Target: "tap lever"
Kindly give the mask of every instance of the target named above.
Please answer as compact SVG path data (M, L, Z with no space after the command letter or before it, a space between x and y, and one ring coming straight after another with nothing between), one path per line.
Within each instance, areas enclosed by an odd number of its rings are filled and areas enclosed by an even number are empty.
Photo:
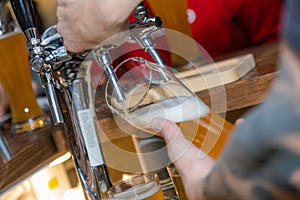
M10 0L12 7L19 23L21 27L21 28L24 32L29 29L35 28L36 26L36 20L34 12L33 5L31 0Z
M142 2L139 6L137 6L133 13L136 21L131 23L130 24L130 29L135 28L141 28L145 27L154 26L158 28L162 28L163 27L163 23L160 17L156 16L152 17L149 17L149 12L148 14L147 6L146 8Z
M12 7L18 22L25 36L26 36L28 49L31 52L39 52L42 50L40 49L35 47L39 46L40 41L39 34L37 28L36 18L33 6L32 0L10 0Z
M51 64L54 68L64 62L71 60L72 58L63 44L63 40L61 35L56 31L56 27L55 25L50 27L45 31L41 37L41 41L40 45L44 48L45 56L45 62Z

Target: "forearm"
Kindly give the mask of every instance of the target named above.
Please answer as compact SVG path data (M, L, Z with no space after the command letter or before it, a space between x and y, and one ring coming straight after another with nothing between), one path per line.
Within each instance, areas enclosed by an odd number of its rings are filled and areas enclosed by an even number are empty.
M259 106L245 117L245 122L237 128L232 137L214 168L203 183L203 193L207 199L217 199L221 198L230 199L298 199L300 195L300 182L298 177L300 176L300 148L299 144L300 138L300 126L299 122L300 116L299 102L300 90L300 61L299 57L292 52L289 47L283 45L282 50L280 64L282 68L280 76L276 81L268 98Z

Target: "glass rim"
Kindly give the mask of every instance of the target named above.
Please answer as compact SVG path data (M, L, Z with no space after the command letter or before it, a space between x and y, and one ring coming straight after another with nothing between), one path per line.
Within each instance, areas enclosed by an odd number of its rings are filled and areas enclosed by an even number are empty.
M111 195L118 194L123 192L126 190L120 191L115 191L116 188L122 186L120 185L126 184L130 187L126 188L128 189L139 186L143 184L145 184L153 181L157 181L159 185L159 177L157 173L148 173L146 174L142 174L136 175L125 180L121 180L117 182L108 190L108 194ZM138 181L140 182L138 184L133 186L132 183L134 183L133 181L137 180L141 180L142 177L143 182ZM149 178L147 180L147 182L145 178Z

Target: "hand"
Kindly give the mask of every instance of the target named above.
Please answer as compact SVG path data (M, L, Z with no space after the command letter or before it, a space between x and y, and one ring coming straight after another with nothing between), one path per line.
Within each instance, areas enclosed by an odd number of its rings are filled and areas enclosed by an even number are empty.
M239 126L243 123L244 123L245 120L242 118L240 118L235 121L235 126Z
M57 25L57 30L62 36L64 40L64 44L69 51L74 52L78 52L93 48L101 42L109 37L126 30L130 27L127 20L133 9L143 0L57 0L57 16L58 20Z
M166 143L169 156L171 160L180 174L185 188L186 193L190 200L196 199L200 199L202 195L201 185L205 177L212 169L215 163L215 161L207 155L200 149L194 145L188 140L184 137L181 131L178 126L174 123L165 119L161 118L156 118L151 121L151 128L162 133L164 137Z

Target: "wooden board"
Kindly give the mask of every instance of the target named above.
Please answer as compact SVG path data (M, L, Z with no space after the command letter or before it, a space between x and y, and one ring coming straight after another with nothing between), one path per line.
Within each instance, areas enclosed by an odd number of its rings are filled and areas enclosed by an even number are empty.
M194 92L196 92L212 88L234 82L238 80L245 75L251 70L255 67L255 61L253 55L251 53L231 58L217 62L197 67L183 72L179 72L174 75L184 82L186 86Z

